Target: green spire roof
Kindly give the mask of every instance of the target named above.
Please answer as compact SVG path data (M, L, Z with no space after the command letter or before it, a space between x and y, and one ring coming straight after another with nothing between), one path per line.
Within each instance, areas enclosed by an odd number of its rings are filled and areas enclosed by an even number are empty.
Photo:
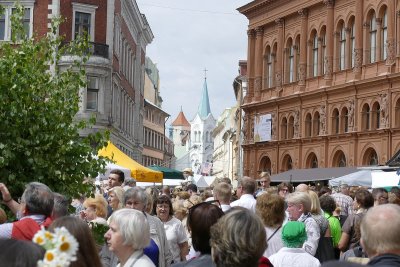
M206 78L204 80L202 96L200 104L198 109L198 113L201 118L206 118L211 112L209 100L208 91L207 87Z

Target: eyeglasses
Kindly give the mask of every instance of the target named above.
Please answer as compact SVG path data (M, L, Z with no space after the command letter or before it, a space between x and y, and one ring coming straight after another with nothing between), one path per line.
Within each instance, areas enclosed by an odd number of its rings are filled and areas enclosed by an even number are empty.
M195 209L203 205L214 205L220 208L221 208L221 206L219 200L210 200L212 201L207 201L199 203L195 205L188 209L187 225L190 225L190 219L192 214Z

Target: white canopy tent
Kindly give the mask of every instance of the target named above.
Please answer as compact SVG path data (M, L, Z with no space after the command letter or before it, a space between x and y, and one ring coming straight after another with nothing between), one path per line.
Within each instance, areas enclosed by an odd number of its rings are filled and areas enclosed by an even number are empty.
M204 176L196 174L193 176L193 180L197 187L199 188L203 188L210 187L211 185L214 181L216 177L214 176Z
M346 184L350 186L364 186L370 188L387 187L398 186L400 177L395 170L383 171L385 170L364 169L366 170L360 170L356 172L333 179L330 180L329 183L330 186L339 186L342 184Z

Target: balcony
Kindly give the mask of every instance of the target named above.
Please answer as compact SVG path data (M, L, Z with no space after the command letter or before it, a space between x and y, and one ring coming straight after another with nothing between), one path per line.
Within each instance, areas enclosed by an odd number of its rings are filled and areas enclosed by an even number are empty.
M107 59L109 58L109 46L106 44L101 43L89 42L88 46L89 46L88 52L92 55L90 56L98 56ZM63 41L62 46L65 46L69 44L69 42L64 42Z

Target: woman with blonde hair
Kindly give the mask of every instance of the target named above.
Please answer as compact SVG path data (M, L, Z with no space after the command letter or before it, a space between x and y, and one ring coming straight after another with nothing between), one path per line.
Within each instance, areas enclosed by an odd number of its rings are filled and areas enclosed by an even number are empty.
M84 209L82 210L79 217L89 223L90 222L106 225L107 225L107 220L106 222L107 214L107 206L108 204L105 198L100 194L96 194L94 198L88 198L84 201L83 205Z
M286 215L285 214L285 204L283 198L276 194L262 194L257 198L256 205L256 213L262 220L264 224L266 233L266 238L268 246L263 255L268 258L268 257L277 252L283 247L283 243L281 237L282 227L284 223Z
M123 202L124 189L120 186L116 186L112 188L111 188L108 194L108 202L113 212L123 207L123 205L122 200Z

